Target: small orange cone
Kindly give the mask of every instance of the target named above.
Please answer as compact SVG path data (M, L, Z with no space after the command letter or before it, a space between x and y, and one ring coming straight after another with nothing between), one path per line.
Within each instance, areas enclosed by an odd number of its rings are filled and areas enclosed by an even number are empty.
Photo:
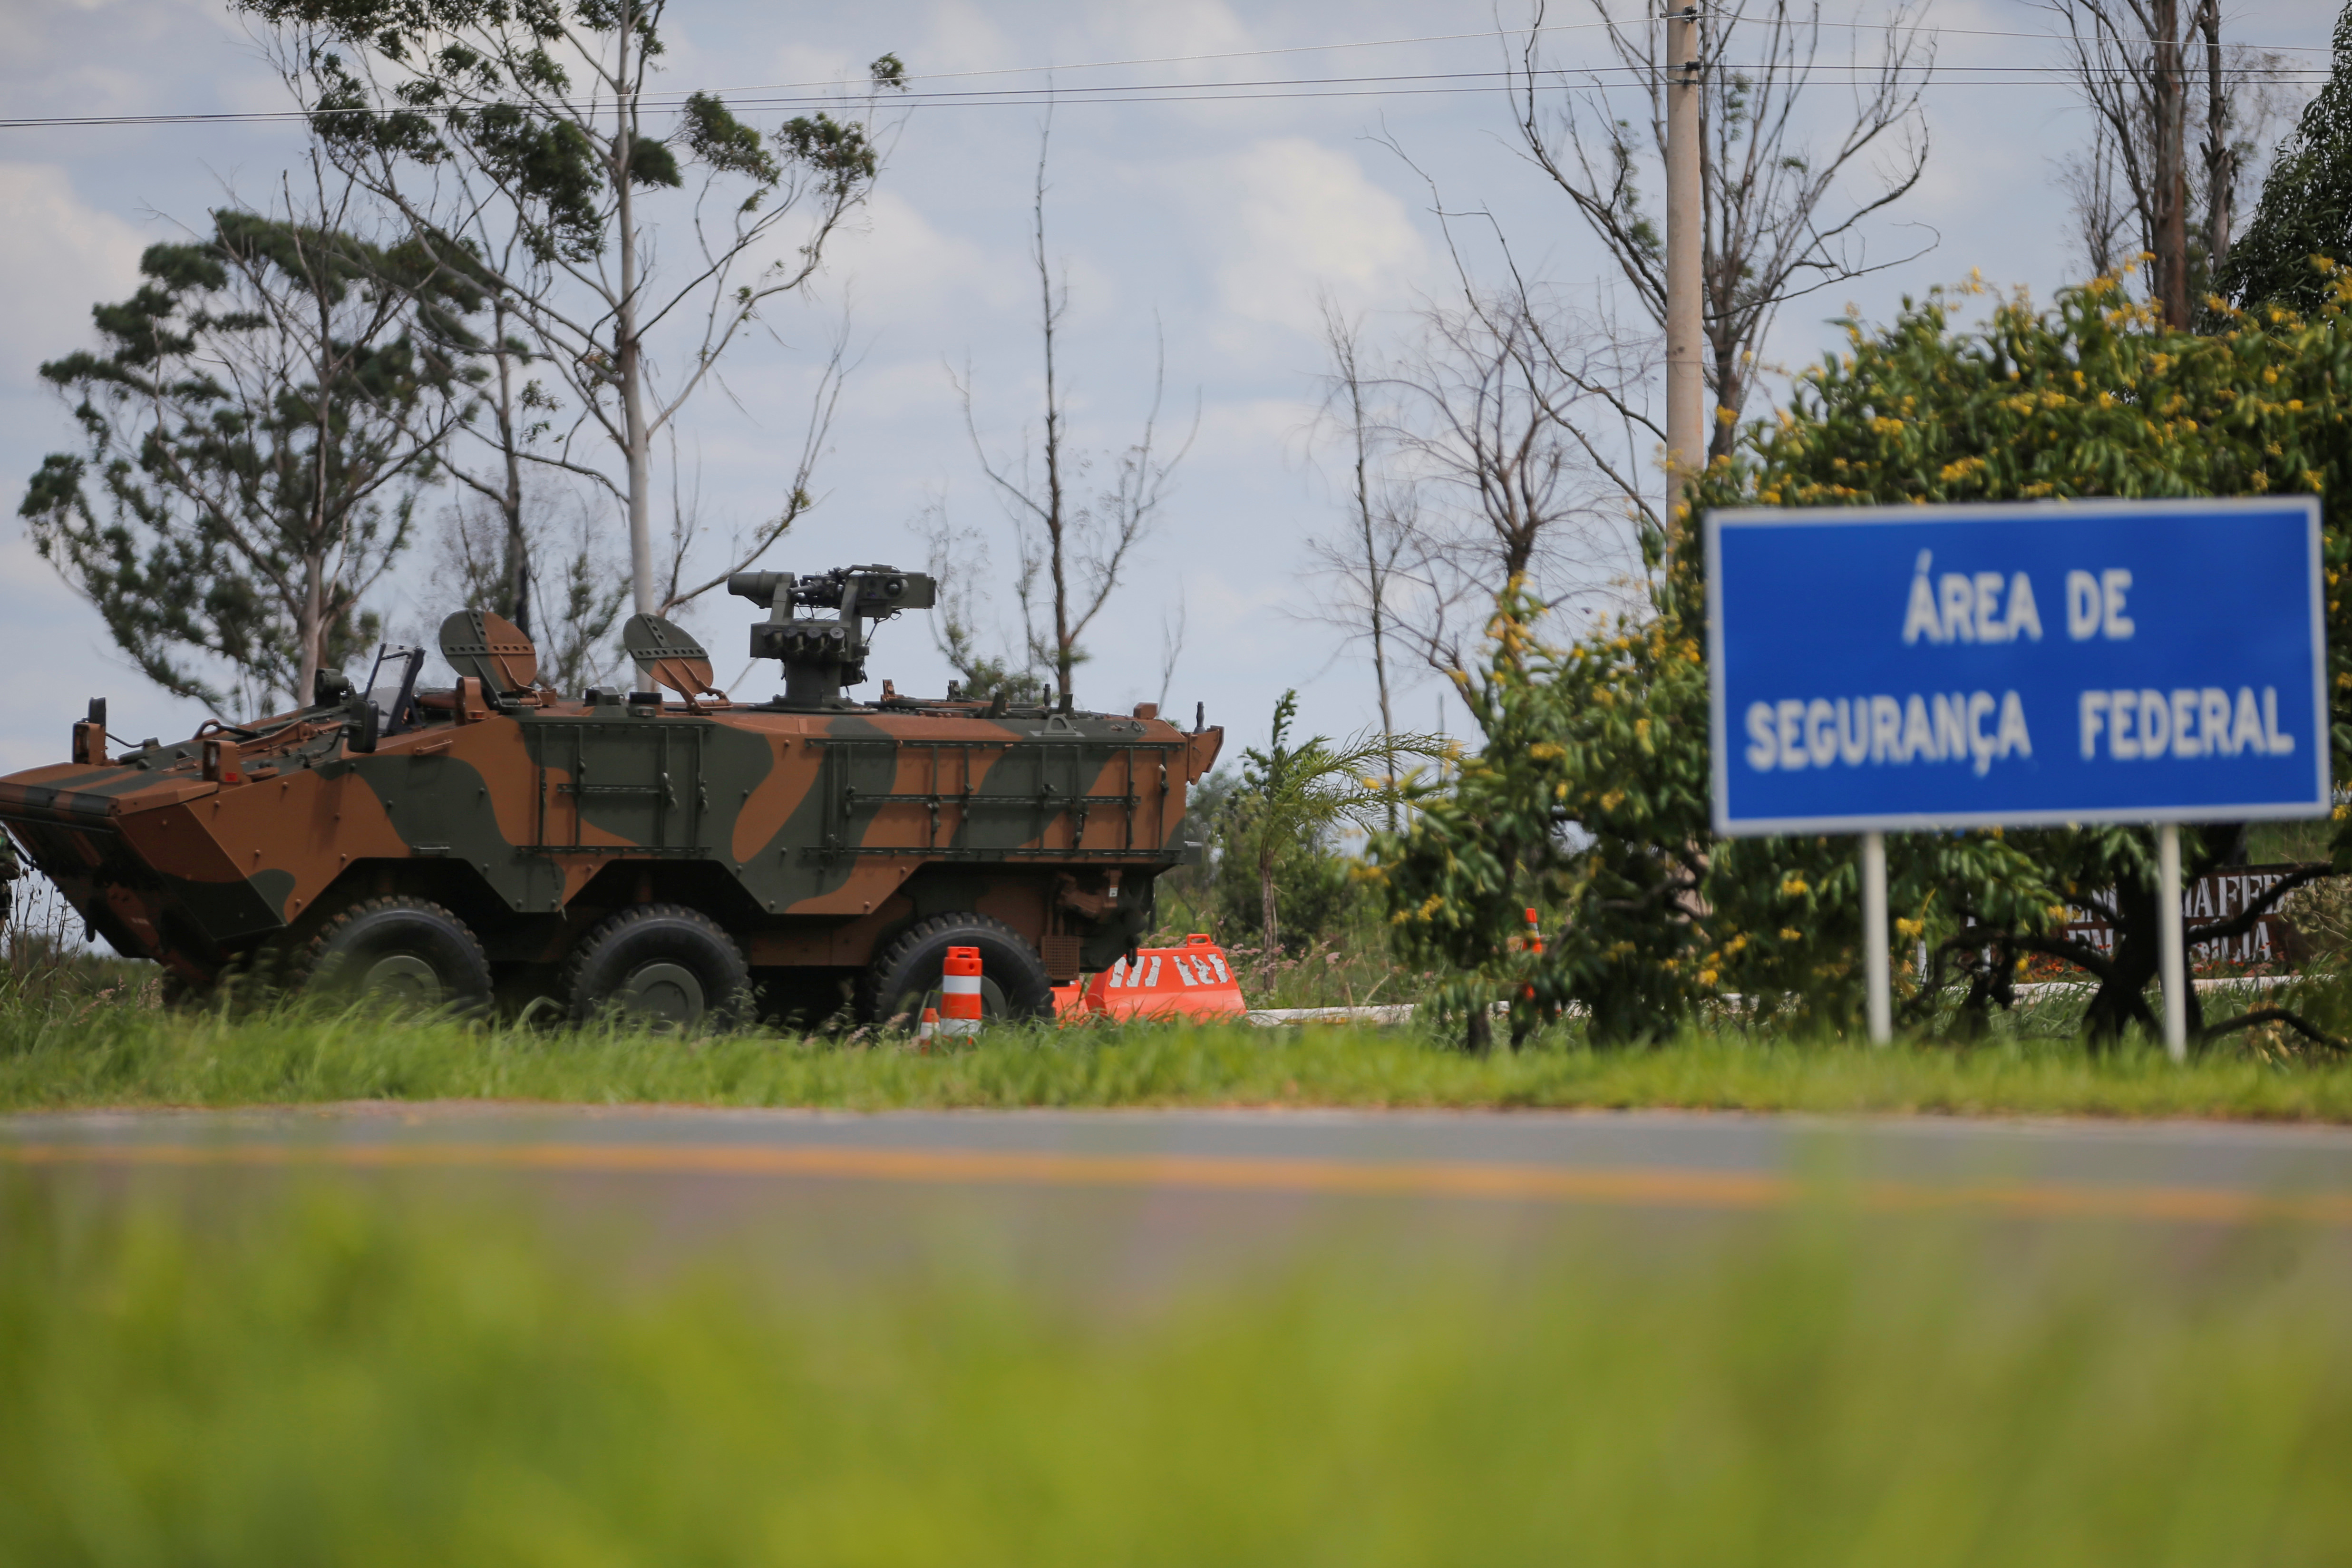
M944 960L938 1035L948 1037L974 1038L980 1034L983 1011L982 982L982 965L978 947L950 946Z

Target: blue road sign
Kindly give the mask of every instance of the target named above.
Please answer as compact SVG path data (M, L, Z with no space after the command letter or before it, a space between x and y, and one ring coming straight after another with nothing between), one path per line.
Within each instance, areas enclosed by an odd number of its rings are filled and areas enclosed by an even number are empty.
M1727 836L2066 823L2228 820L2325 816L2331 806L2319 509L2314 497L2179 501L2100 501L1712 512L1706 519L1714 826Z

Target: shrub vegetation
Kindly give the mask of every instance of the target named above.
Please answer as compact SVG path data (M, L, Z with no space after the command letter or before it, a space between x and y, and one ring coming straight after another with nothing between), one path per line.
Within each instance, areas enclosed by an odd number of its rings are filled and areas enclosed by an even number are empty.
M1512 1003L1515 1038L1570 1003L1589 1010L1597 1040L1672 1037L1703 1007L1737 995L1747 1013L1813 1027L1849 1027L1860 997L1858 882L1851 843L1822 837L1715 841L1708 815L1703 557L1688 510L1648 543L1648 605L1559 646L1517 596L1498 605L1484 665L1457 678L1486 742L1449 792L1425 801L1410 831L1376 839L1377 872L1408 952L1461 975L1441 996L1478 1040L1488 1002ZM2336 774L2352 759L2352 623L2339 589L2352 542L2352 275L2339 275L2327 306L2307 319L2276 305L2231 313L2210 334L2168 331L2107 279L2065 293L2047 310L2019 297L1994 300L1980 324L1955 325L1956 300L1935 292L1876 331L1847 322L1848 349L1801 374L1790 408L1746 432L1738 456L1719 459L1699 489L1702 508L2312 493L2323 498ZM2145 993L2157 967L2153 836L2142 828L1891 836L1891 894L1903 949L1924 941L1932 959L1928 984L1913 984L1904 952L1896 982L1915 1029L1935 1018L1948 983L1965 983L1967 1004L1943 1026L1973 1034L1993 1005L2010 1004L2021 963L2037 953L2081 969L2099 985L2083 1020L2096 1042L2156 1024ZM2184 830L2184 859L2192 877L2243 851L2244 826L2215 823ZM2068 904L2105 908L2119 941L2105 954L2055 930ZM1539 954L1515 942L1528 905L1541 908L1549 942ZM2213 1035L2242 1023L2191 1016L2191 1028Z

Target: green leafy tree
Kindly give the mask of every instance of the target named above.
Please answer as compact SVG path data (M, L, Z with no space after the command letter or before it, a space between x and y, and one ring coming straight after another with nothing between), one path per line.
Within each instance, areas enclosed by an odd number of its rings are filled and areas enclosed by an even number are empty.
M1624 617L1566 648L1549 647L1535 634L1540 613L1515 586L1496 610L1482 666L1455 680L1485 742L1445 789L1423 795L1412 830L1375 840L1378 870L1407 947L1459 974L1436 998L1441 1008L1467 1016L1473 1047L1484 1046L1487 1004L1503 997L1520 1005L1513 1036L1525 1034L1532 1013L1579 1002L1591 1009L1596 1038L1637 1038L1671 1029L1712 977L1700 975L1706 932L1695 916L1707 868L1705 672L1667 587L1646 624ZM1548 950L1538 957L1523 950L1526 909L1570 915L1546 920Z
M380 246L331 223L223 208L205 241L152 246L141 259L142 286L129 300L93 309L101 345L43 365L40 374L70 403L85 449L47 457L19 507L37 550L100 611L118 647L164 689L221 707L216 663L232 668L240 700L257 710L275 694L307 703L318 668L341 662L377 629L361 605L410 539L417 498L434 476L437 449L463 412L472 389L448 348L455 317L479 300L412 251Z
M1434 759L1449 754L1442 738L1414 734L1364 733L1338 743L1320 734L1294 744L1290 732L1297 710L1296 690L1286 690L1275 707L1267 747L1244 751L1242 782L1234 795L1234 841L1244 847L1258 883L1262 942L1269 957L1281 946L1276 873L1286 854L1302 847L1321 850L1331 833L1349 826L1369 831L1381 825L1403 784L1387 772L1398 756Z
M1849 351L1806 373L1787 415L1752 437L1753 466L1712 476L1706 504L1802 505L2315 493L2323 497L2336 765L2340 773L2352 736L2352 655L2340 586L2349 546L2344 500L2352 490L2352 323L2342 312L2346 279L2335 275L2336 297L2311 320L2283 310L2232 314L2207 336L2168 331L2108 279L2066 293L2046 312L2018 298L1997 303L1981 328L1955 330L1943 295L1906 306L1892 325L1874 334L1849 323ZM2000 956L2042 953L2083 969L2100 981L2086 1023L2098 1037L2156 1022L2143 994L2158 965L2152 835L2139 828L2105 827L2011 835L2043 872L2051 900L2105 906L2118 934L2112 954L1953 895L1976 926L1948 937L1948 948L1991 946ZM2184 868L2193 875L2225 861L2242 844L2242 826L2212 823L2184 831ZM2269 900L2200 935L2242 934L2270 904Z
M2331 73L2275 157L2251 224L2232 247L2224 279L2224 290L2243 307L2275 303L2304 315L2319 311L2336 298L2334 279L2313 265L2315 258L2352 259L2352 5L2347 5L2336 25Z
M762 552L813 503L803 469L768 521L734 543L730 563L702 581L656 570L652 521L655 445L770 301L814 278L833 232L871 189L880 153L865 123L821 112L792 118L763 135L709 92L689 92L677 108L646 101L664 46L665 0L237 0L237 9L272 26L276 58L337 163L404 216L419 245L448 273L479 284L530 333L571 395L573 422L551 459L611 485L627 517L635 608L656 613L707 592ZM511 391L502 378L501 423L520 408L522 426L558 403L544 388ZM574 450L582 433L602 435L618 461L618 479ZM875 91L904 89L905 67L887 54L869 68ZM685 193L667 230L656 220L660 196ZM656 337L671 331L667 374L656 372ZM838 354L815 404L828 416Z
M1436 998L1441 1008L1465 1019L1469 1046L1484 1048L1490 1004L1509 1003L1514 1043L1571 1004L1585 1010L1596 1042L1635 1042L1670 1036L1707 999L1738 993L1749 1017L1839 1024L1861 991L1852 845L1820 837L1726 841L1712 838L1699 551L1684 548L1663 572L1648 615L1614 617L1563 647L1548 643L1533 605L1507 595L1491 624L1486 658L1457 682L1485 740L1448 788L1424 798L1412 832L1376 839L1377 871L1409 952L1440 963L1458 975ZM2022 920L2049 901L2029 863L1992 835L1902 845L1891 858L1892 896L1914 934L1959 920L1937 903L1947 884L1973 889L1975 903ZM1538 910L1543 950L1525 943L1529 908Z
M1461 681L1486 744L1407 834L1376 840L1379 873L1406 941L1461 975L1441 1000L1468 1016L1474 1044L1492 1001L1513 1003L1516 1032L1570 1002L1590 1007L1595 1039L1636 1039L1671 1032L1703 1002L1735 993L1750 1017L1775 1011L1835 1026L1851 1020L1861 988L1857 880L1850 839L1714 840L1710 835L1701 556L1687 516L1647 611L1554 648L1522 600L1506 599L1479 668ZM2239 316L2210 337L2166 331L2105 279L2039 311L2021 299L2000 302L1980 328L1956 329L1943 296L1909 305L1882 331L1850 325L1848 351L1803 374L1790 406L1705 478L1702 507L2317 492L2323 494L2337 768L2352 744L2352 664L2341 593L2347 543L2338 497L2352 494L2352 326L2335 307L2315 319ZM2083 969L2100 983L2086 1022L2095 1038L2155 1022L2142 994L2157 965L2151 835L2140 828L2105 829L1896 836L1889 839L1890 898L1904 936L1928 943L1934 985L1910 998L1916 1018L1954 973L1969 980L1967 1026L2008 994L2018 958L2041 953ZM2055 929L2066 903L2105 904L2120 938L2105 954ZM2190 870L2217 865L2239 843L2239 826L2217 823L2184 833ZM1515 949L1528 906L1545 911L1545 952ZM2206 939L2243 934L2267 902L2199 931Z

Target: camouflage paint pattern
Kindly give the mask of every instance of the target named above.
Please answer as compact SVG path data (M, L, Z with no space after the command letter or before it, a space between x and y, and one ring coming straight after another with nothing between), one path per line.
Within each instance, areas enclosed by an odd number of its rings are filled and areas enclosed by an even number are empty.
M1215 760L1223 731L1185 732L1159 719L1024 710L992 716L981 704L887 698L882 705L797 711L779 705L563 700L548 692L488 701L471 679L420 700L425 722L359 752L346 707L319 707L247 726L262 737L206 752L226 731L93 763L44 766L0 778L0 819L90 924L122 953L158 959L196 984L259 952L301 941L341 907L387 892L433 897L467 920L497 963L553 963L585 926L631 901L686 902L734 931L755 966L859 966L897 927L929 914L971 910L1006 920L1041 949L1057 980L1107 966L1144 934L1154 877L1181 859L1187 791Z

